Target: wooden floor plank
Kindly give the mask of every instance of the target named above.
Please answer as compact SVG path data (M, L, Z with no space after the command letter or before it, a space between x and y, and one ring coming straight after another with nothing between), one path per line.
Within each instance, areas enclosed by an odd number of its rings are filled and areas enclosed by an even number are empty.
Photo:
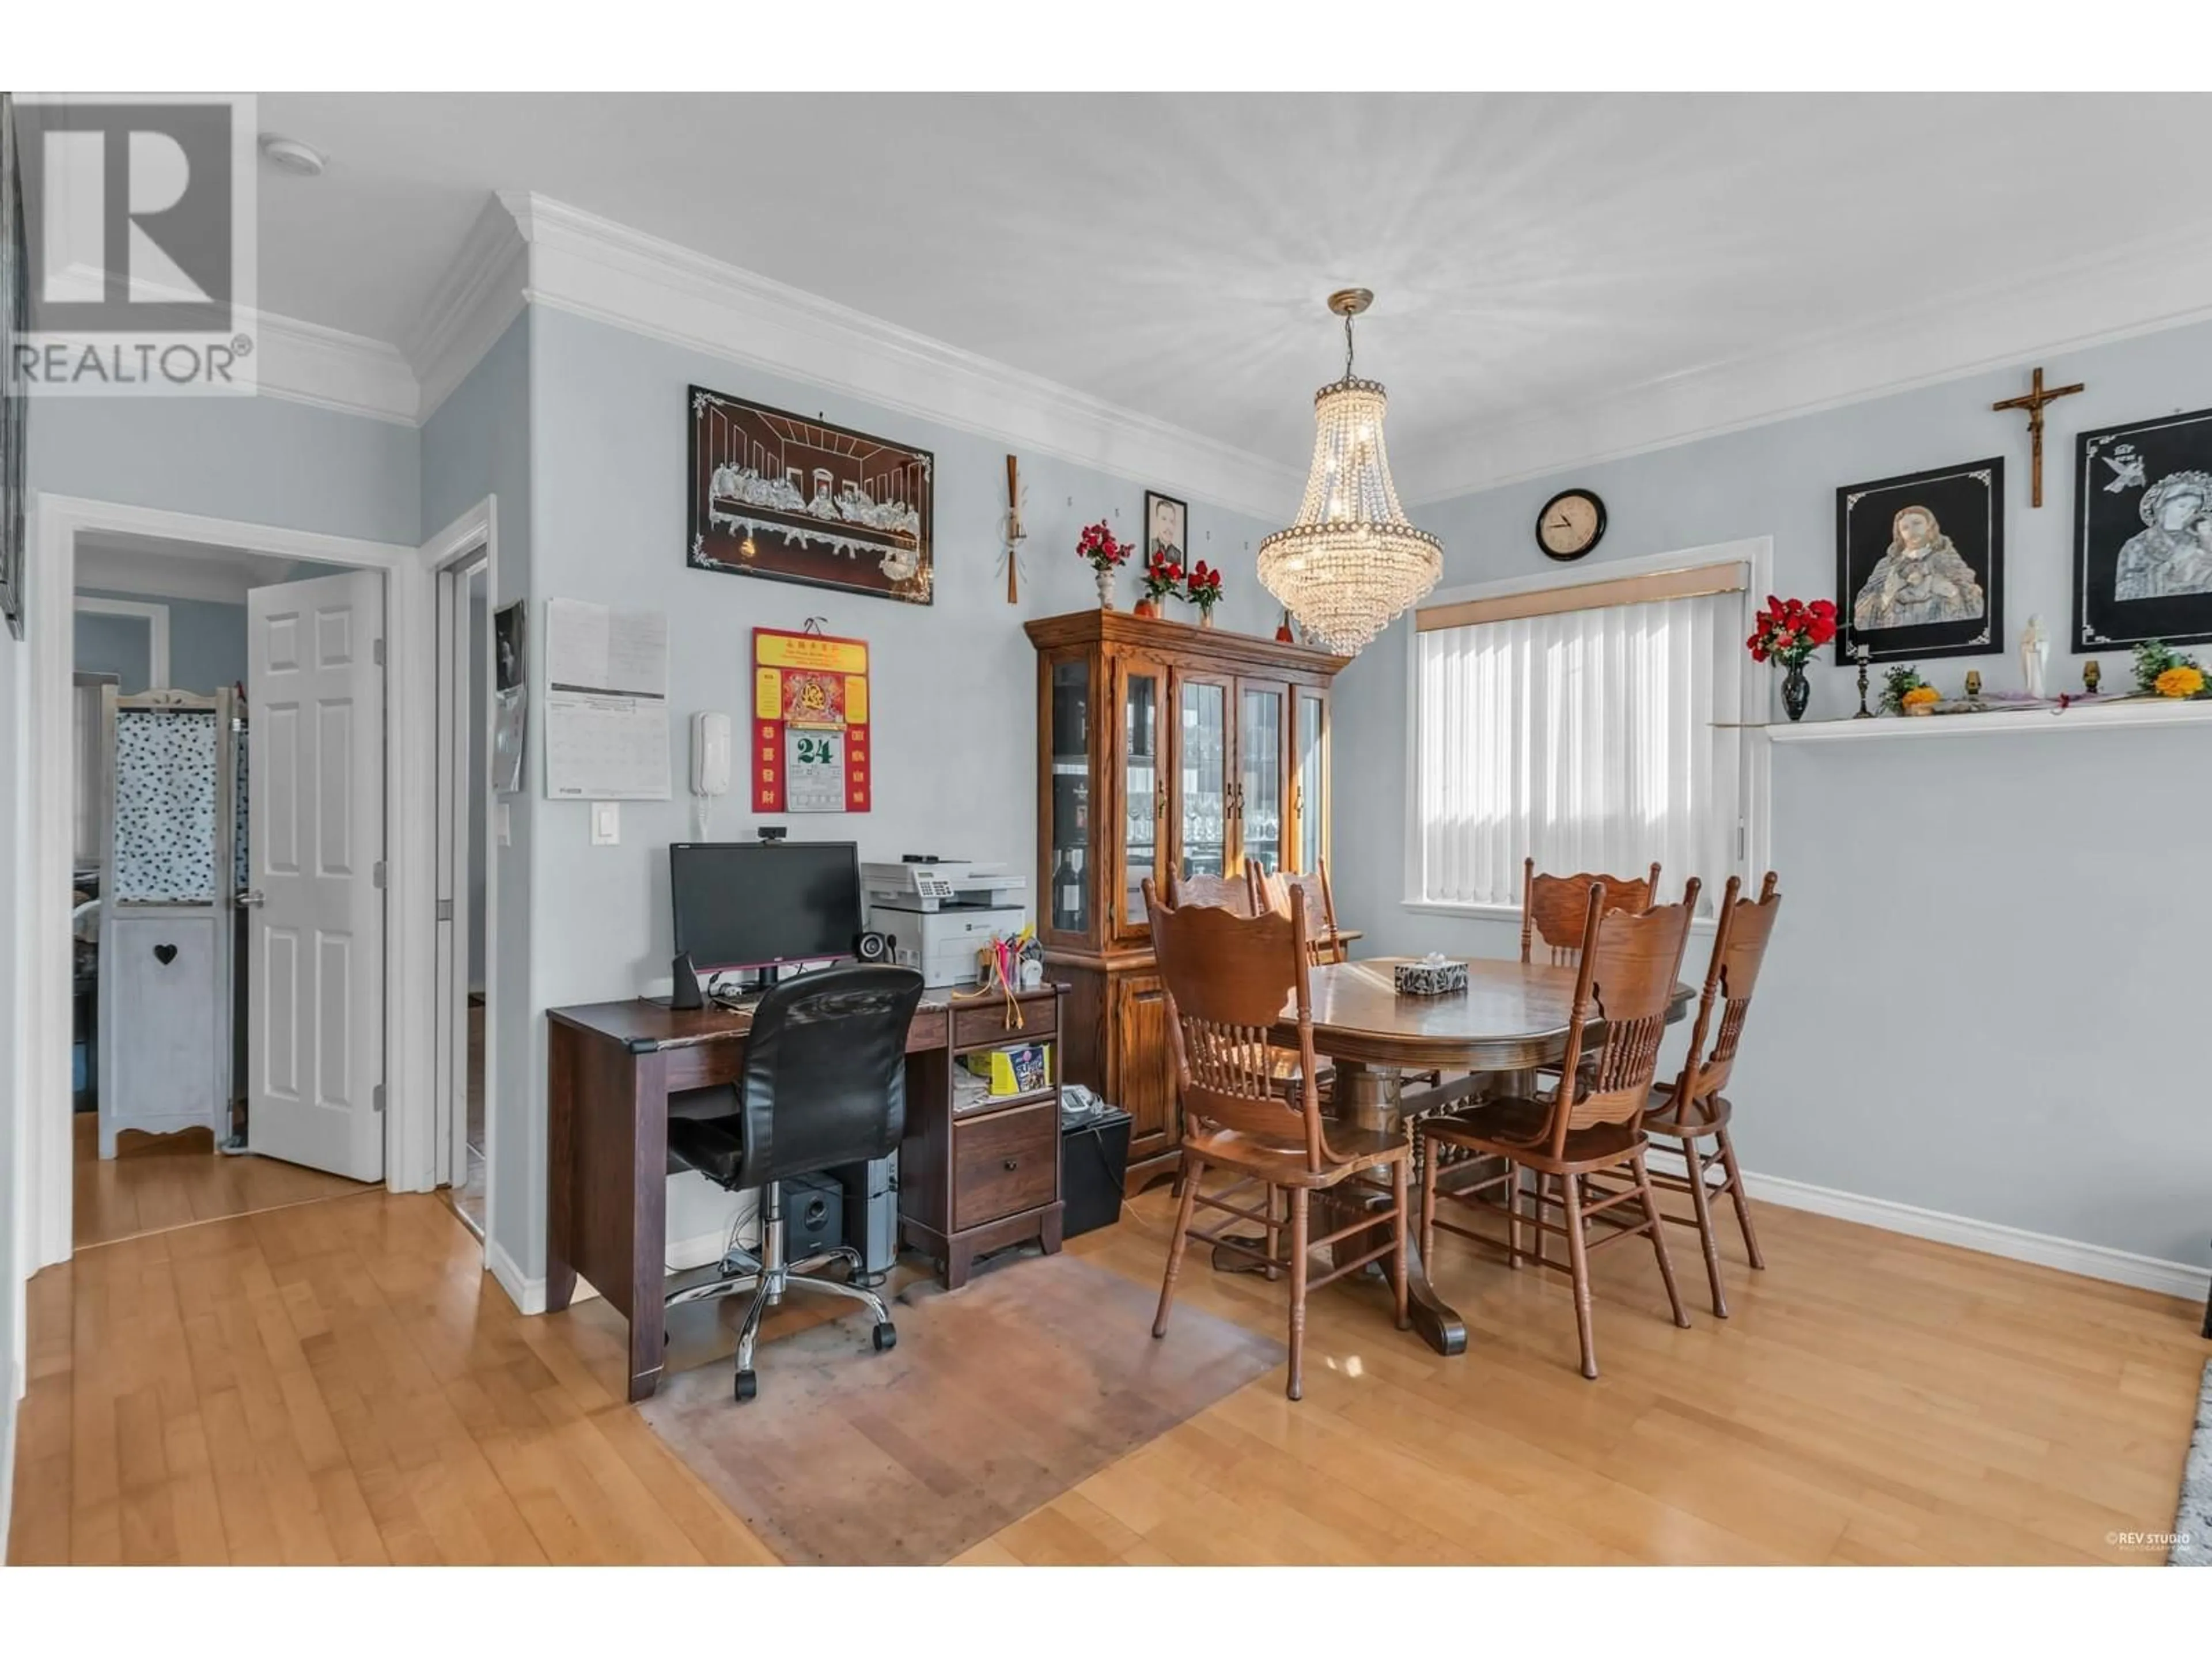
M1285 1401L1279 1371L1238 1390L967 1551L964 1565L1333 1562L2155 1562L2160 1554L2107 1543L2107 1533L2168 1528L2204 1356L2193 1309L2179 1302L1796 1212L1761 1212L1769 1271L1753 1274L1735 1247L1724 1251L1734 1318L1717 1321L1692 1296L1692 1329L1671 1326L1649 1256L1607 1251L1595 1263L1599 1382L1578 1376L1571 1295L1554 1275L1512 1272L1446 1240L1432 1271L1471 1328L1468 1354L1445 1360L1392 1328L1380 1285L1349 1281L1316 1293L1309 1316L1306 1399ZM772 1553L623 1400L626 1350L620 1320L601 1302L525 1319L482 1269L482 1246L436 1198L308 1182L175 1151L137 1154L87 1176L100 1203L94 1231L118 1235L33 1280L10 1561L769 1563ZM1069 1248L1140 1283L1157 1283L1171 1212L1158 1190ZM1284 1287L1192 1267L1177 1304L1281 1335ZM671 1364L726 1364L732 1313L693 1310L672 1332ZM963 1365L1024 1364L1012 1354L962 1356Z

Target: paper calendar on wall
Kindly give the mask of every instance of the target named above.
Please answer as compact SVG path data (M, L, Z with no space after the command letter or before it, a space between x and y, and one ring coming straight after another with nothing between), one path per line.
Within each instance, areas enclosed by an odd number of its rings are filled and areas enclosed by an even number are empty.
M756 694L751 761L753 807L757 812L866 811L871 809L868 649L865 641L767 629L755 629Z

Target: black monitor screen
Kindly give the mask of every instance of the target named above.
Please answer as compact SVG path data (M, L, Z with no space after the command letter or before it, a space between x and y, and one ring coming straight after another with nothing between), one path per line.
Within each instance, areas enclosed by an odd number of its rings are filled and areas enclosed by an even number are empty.
M670 848L675 950L690 955L696 972L848 957L861 925L861 896L856 842L677 843Z

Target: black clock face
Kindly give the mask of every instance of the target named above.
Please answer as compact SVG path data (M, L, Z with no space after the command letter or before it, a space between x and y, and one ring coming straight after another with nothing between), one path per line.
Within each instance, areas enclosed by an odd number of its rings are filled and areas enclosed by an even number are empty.
M1554 495L1540 510L1535 526L1535 538L1541 550L1557 561L1571 561L1586 555L1601 540L1607 526L1606 507L1600 498L1586 489L1567 489Z

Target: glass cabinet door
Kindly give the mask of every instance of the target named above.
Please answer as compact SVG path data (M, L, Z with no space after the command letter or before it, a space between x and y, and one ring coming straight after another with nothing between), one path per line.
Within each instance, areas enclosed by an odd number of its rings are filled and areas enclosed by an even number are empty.
M1141 884L1149 877L1158 884L1164 881L1167 795L1166 727L1162 719L1166 696L1166 672L1156 665L1125 660L1116 668L1117 696L1121 718L1119 766L1122 891L1115 909L1114 931L1118 935L1142 934L1149 930Z
M1326 853L1325 836L1328 807L1327 797L1327 694L1303 688L1295 693L1296 720L1292 741L1292 772L1291 814L1295 837L1296 870L1310 872L1317 871Z
M1230 685L1226 680L1178 676L1178 720L1176 750L1181 808L1178 839L1178 872L1182 876L1227 874L1229 812Z
M1284 868L1286 794L1284 780L1287 688L1279 684L1239 680L1237 783L1231 804L1239 850L1244 862L1258 861L1270 872Z
M1088 663L1079 659L1053 663L1050 686L1051 791L1049 834L1049 891L1043 896L1043 908L1053 933L1088 936L1091 923L1090 810L1091 679Z

